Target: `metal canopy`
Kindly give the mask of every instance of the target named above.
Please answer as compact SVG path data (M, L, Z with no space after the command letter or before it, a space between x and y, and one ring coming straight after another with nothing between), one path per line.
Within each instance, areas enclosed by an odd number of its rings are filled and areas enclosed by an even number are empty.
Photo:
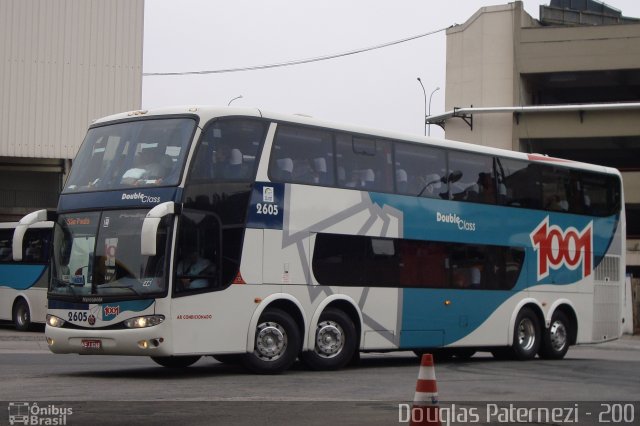
M480 114L505 113L513 113L518 123L520 114L541 113L579 112L582 121L585 112L592 111L612 111L640 109L640 102L626 102L624 103L608 103L576 104L552 105L528 106L498 107L456 107L452 110L438 115L425 116L425 124L434 124L438 125L444 129L446 121L451 118L460 118L466 122L473 131L473 114Z

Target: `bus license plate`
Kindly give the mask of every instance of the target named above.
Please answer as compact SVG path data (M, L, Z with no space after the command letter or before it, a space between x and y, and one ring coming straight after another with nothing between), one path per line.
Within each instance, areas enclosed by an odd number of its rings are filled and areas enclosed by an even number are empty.
M82 347L86 349L101 349L101 340L82 340Z

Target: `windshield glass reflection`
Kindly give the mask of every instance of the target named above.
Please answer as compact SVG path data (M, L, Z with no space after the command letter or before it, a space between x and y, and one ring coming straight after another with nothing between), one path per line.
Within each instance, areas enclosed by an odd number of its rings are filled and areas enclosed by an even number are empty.
M146 211L136 210L98 212L61 215L54 233L54 270L50 289L51 293L63 296L85 296L89 295L139 297L164 292L166 287L165 266L165 255L169 223L168 218L159 225L157 241L157 254L153 256L141 256L140 251L140 233Z
M94 191L138 187L147 187L176 185L179 181L189 144L195 128L195 120L188 118L175 118L173 119L151 119L120 123L93 128L89 130L74 162L77 166L73 167L63 193Z

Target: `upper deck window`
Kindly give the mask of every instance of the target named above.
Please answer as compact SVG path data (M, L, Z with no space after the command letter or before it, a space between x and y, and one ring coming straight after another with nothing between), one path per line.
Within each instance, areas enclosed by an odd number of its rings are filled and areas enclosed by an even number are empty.
M333 162L334 164L332 133L323 130L283 125L279 125L274 143L269 170L269 175L272 180L284 182L291 182L315 185L334 186Z
M266 123L257 120L232 118L214 121L206 127L191 165L189 181L194 182L218 181L237 182L245 182L253 179L258 162L259 151L266 132Z
M339 186L367 191L392 192L394 186L393 169L391 151L391 142L384 140L354 136L342 133L337 135L336 142L338 181Z
M170 119L150 119L126 122L91 128L88 133L78 153L64 191L66 193L155 186L170 186L178 184L185 159L195 126L195 120L188 118L172 118Z

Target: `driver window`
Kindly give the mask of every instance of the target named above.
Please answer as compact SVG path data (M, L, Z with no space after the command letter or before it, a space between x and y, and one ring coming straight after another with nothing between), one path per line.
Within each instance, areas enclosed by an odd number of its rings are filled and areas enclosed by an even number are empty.
M175 294L181 294L208 291L219 289L219 278L220 272L218 266L219 241L220 237L218 223L214 216L203 212L188 210L182 213L180 220L178 242L175 267Z

